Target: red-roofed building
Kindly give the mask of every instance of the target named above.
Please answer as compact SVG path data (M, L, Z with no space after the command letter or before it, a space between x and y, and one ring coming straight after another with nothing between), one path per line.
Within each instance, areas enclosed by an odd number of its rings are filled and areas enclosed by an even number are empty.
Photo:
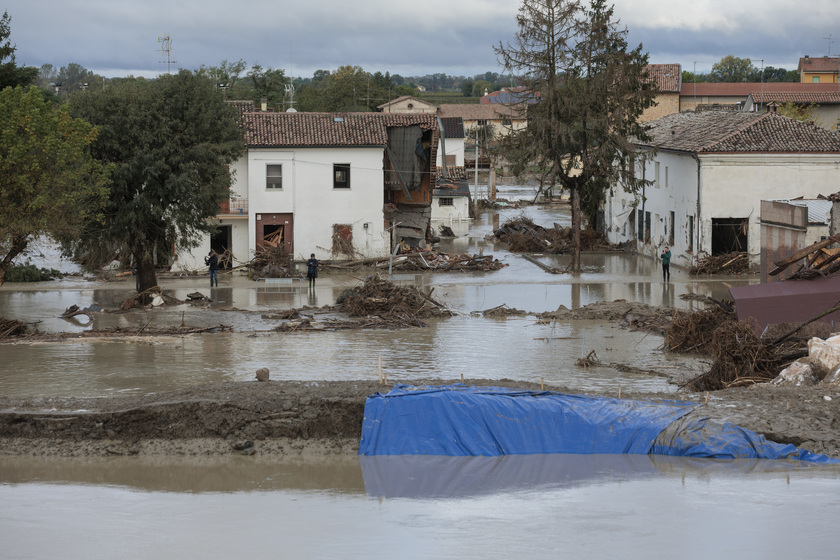
M840 57L811 57L807 55L799 60L798 68L801 83L838 83L838 76L840 73Z
M640 119L641 123L658 119L667 115L679 112L680 108L681 76L681 64L648 64L645 69L653 83L656 94L654 99L655 105L645 110Z
M820 93L838 91L838 85L827 84L778 82L766 82L698 83L690 82L682 84L680 95L680 111L711 109L719 109L738 110L742 109L749 95L754 92L763 93Z
M840 121L840 91L826 91L822 92L753 92L748 96L744 106L744 111L765 112L777 112L786 105L793 105L809 111L813 119L813 124L822 128L836 130Z
M209 239L191 254L179 257L180 268L197 269L210 248L232 250L238 264L249 261L259 249L272 248L276 242L297 261L306 260L312 252L319 259L342 260L388 256L397 243L404 240L411 246L425 246L430 230L431 201L436 177L435 159L438 141L437 116L428 114L263 112L253 111L241 115L247 150L232 167L232 197L217 218L221 233L215 238Z

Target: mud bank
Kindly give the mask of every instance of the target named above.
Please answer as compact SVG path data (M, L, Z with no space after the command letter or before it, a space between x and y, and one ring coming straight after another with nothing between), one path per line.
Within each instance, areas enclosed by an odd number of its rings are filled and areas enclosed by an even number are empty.
M210 384L179 391L139 397L77 398L0 398L0 455L106 456L119 455L221 455L235 453L248 455L283 456L351 455L357 453L366 396L390 389L374 381L312 382L271 381ZM840 459L840 395L813 388L782 388L760 385L750 388L718 391L692 415L726 421L754 431L775 442L788 443ZM464 383L538 389L539 385L520 382L468 380ZM675 394L624 394L621 398L673 401ZM415 385L454 383L454 380L418 379L410 382ZM687 400L704 403L704 394L685 394ZM563 387L545 386L546 390L566 392Z

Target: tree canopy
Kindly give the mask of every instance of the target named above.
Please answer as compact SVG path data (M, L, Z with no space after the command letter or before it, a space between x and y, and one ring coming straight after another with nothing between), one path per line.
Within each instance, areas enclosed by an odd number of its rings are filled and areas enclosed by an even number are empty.
M96 128L82 120L71 118L67 110L46 102L37 88L26 90L19 86L0 91L0 176L2 180L0 191L0 286L10 263L26 249L32 240L43 235L61 239L77 235L85 225L102 219L99 213L107 194L107 178L102 166L91 156L90 146L96 137Z
M244 147L235 109L224 101L222 92L210 79L187 71L172 75L165 75L153 81L138 80L117 82L102 90L81 92L71 99L71 112L99 126L100 134L93 146L93 154L104 162L113 165L112 185L103 223L91 223L74 247L77 255L84 255L88 267L98 266L118 256L125 259L133 257L137 265L139 291L143 291L156 285L155 263L167 264L173 247L177 250L195 247L199 241L199 235L214 229L207 219L218 214L219 203L229 197L231 177L226 166L240 156Z
M507 137L507 149L516 174L535 164L552 182L556 179L571 195L575 248L571 269L580 270L581 203L590 217L600 205L609 187L620 180L627 189L638 190L644 183L633 171L634 148L630 138L646 139L645 128L637 121L644 110L653 104L654 91L652 82L645 70L648 58L641 45L629 51L626 40L627 30L619 28L604 0L593 0L587 8L576 0L524 0L517 16L518 30L513 44L501 44L495 50L507 69L519 73L518 81L528 89L540 94L540 102L528 108L529 126Z
M26 86L33 82L37 76L38 70L33 67L23 67L17 66L15 58L16 47L11 44L10 40L11 28L10 30L11 18L6 10L0 20L0 90L9 87L14 87L18 85Z
M756 75L758 74L760 80L760 73L749 58L741 58L731 55L727 55L718 62L713 65L709 77L711 82L745 82L756 81Z

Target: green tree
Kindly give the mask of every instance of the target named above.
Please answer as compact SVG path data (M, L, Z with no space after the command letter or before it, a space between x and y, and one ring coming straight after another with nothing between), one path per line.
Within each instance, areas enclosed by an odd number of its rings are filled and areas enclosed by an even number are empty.
M462 82L461 87L461 92L464 97L472 97L473 89L475 82L473 79L467 79Z
M731 55L727 55L718 62L712 65L712 69L709 75L709 81L714 82L739 82L758 81L757 74L760 76L760 71L754 66L749 58L741 58Z
M518 30L513 44L501 44L495 49L506 70L519 72L518 82L530 91L540 92L541 102L528 108L528 127L507 136L507 147L514 171L518 174L533 164L544 170L551 183L555 180L571 194L574 249L571 270L580 271L580 234L582 222L582 203L590 219L611 185L621 182L627 190L635 192L646 182L633 173L632 161L636 154L631 138L646 139L645 129L638 120L644 110L653 104L653 87L645 71L648 58L641 45L628 51L626 28L621 29L613 18L613 9L602 0L592 0L587 8L576 0L524 0L517 15Z
M12 45L9 39L11 31L10 28L11 18L6 10L0 20L0 90L9 87L14 87L18 85L25 86L31 84L36 78L38 74L38 69L34 67L21 67L16 65L15 55L16 47Z
M820 105L812 104L783 103L777 110L778 114L803 122L810 123L814 123L816 120L816 111Z
M87 122L69 117L68 111L44 100L39 89L31 88L26 92L20 86L0 91L0 176L2 180L0 191L0 286L13 259L23 252L34 238L45 236L62 239L77 235L85 224L100 219L99 212L107 194L107 178L102 166L91 156L90 147L96 136L96 129Z
M685 70L683 70L681 75L683 84L700 83L705 82L707 77L704 73L697 73Z
M285 105L288 101L288 89L291 85L290 81L285 75L284 70L280 69L264 68L259 65L254 65L247 74L252 88L250 98L256 103L260 103L264 98L269 107L277 107L283 110Z
M103 161L114 166L113 182L103 224L91 224L73 248L89 256L88 266L98 266L118 255L131 255L137 264L138 290L144 291L157 285L155 263L170 256L173 245L176 250L193 248L199 243L200 235L215 230L207 220L218 213L219 203L229 197L231 178L226 166L240 156L243 150L243 140L235 109L224 101L223 94L213 82L205 77L184 70L174 75L165 75L153 81L133 80L120 81L100 91L86 91L71 100L72 113L98 125L101 133L93 146L94 154Z

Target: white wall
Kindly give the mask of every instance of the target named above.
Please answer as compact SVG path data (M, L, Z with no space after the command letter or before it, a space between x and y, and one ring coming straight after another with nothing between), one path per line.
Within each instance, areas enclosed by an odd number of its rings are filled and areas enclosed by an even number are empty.
M432 201L431 214L431 219L437 222L441 222L447 226L451 223L471 220L469 213L469 198L465 196L441 197L435 196ZM453 205L440 206L440 202L441 198L452 198Z
M701 231L701 246L704 251L711 252L711 218L749 218L748 250L751 255L758 255L760 251L760 199L787 199L799 197L815 198L820 194L826 195L836 191L840 167L840 157L835 154L735 154L731 155L701 155L701 178L702 184L700 204L703 221Z
M444 141L446 151L446 155L452 156L453 154L456 158L456 162L455 165L463 167L464 165L465 138L446 138ZM437 152L437 158L436 163L437 167L442 167L443 163L443 154L439 145Z
M353 244L360 257L388 256L389 241L385 231L383 215L384 193L383 148L301 148L296 149L249 149L247 172L249 184L249 250L256 250L256 215L266 213L292 213L294 217L294 256L296 260L305 260L313 251L318 259L343 258L331 253L333 224L353 224ZM349 189L333 189L333 166L336 162L351 164ZM283 186L282 190L266 189L265 178L267 164L283 164Z
M644 210L651 213L651 237L649 245L639 241L637 247L640 252L656 257L669 240L667 232L674 226L674 242L671 248L674 264L688 266L699 253L712 253L712 218L749 218L748 252L757 259L761 249L760 222L761 199L788 199L802 196L810 198L836 191L840 158L835 154L728 154L700 155L700 194L698 210L698 177L697 162L691 154L660 151L653 160L646 163L645 178L652 180L656 178L655 163L659 162L659 186L647 186L644 193ZM630 219L624 219L624 212L636 202L638 210L643 208L642 192L636 197L621 190L619 185L605 203L609 239L613 244L636 239L636 231L630 231ZM694 216L695 239L693 252L689 252L689 216ZM674 212L674 224L670 224L670 212Z
M645 170L638 164L636 175L655 182L635 195L624 191L621 186L616 187L606 203L608 238L612 244L636 240L639 220L638 211L643 209L642 220L645 212L651 215L650 243L637 242L639 252L657 257L666 244L670 246L673 263L688 267L695 252L688 252L692 242L689 238L689 215L696 218L697 180L697 163L690 155L660 151L654 160L645 162ZM635 222L626 212L632 208L635 215ZM659 181L656 183L656 166L659 162ZM673 245L670 239L673 228ZM674 215L672 224L671 211Z

